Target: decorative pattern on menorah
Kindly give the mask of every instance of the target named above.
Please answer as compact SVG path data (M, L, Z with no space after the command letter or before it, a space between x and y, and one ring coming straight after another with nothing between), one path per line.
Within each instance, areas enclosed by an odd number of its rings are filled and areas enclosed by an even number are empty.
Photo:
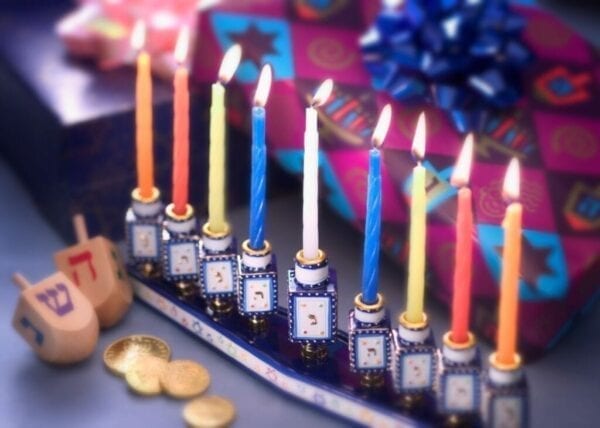
M153 194L151 198L145 199L140 196L139 189L136 188L131 195L132 200L130 208L126 211L126 236L127 250L130 261L146 274L160 274L161 248L162 244L163 210L163 206L160 197L160 193L157 188L153 188Z
M200 240L196 232L197 223L193 208L188 204L185 215L177 215L174 211L174 206L171 204L166 207L166 214L162 234L162 246L163 278L175 286L182 297L190 297L195 294L200 275Z

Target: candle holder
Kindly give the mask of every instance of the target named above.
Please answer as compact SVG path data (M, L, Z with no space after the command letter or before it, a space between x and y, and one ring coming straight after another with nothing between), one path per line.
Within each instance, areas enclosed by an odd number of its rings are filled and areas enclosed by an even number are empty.
M296 255L294 268L288 271L288 308L289 338L291 342L302 344L301 355L304 362L309 365L318 365L324 362L328 356L327 344L334 341L337 328L337 284L335 270L329 268L327 256L322 250L318 250L318 257L313 260L306 259L301 249Z
M440 365L437 395L438 412L445 417L447 424L454 426L479 426L481 422L479 416L481 397L481 359L479 347L477 346L475 336L469 332L468 339L465 343L456 343L451 338L451 332L447 332L443 338L443 347L440 353Z
M427 401L431 401L438 363L438 356L434 338L425 313L421 322L415 323L408 321L405 313L400 314L398 330L393 330L392 361L392 376L394 389L400 396L399 405L404 408L411 409L422 407Z
M355 297L354 304L355 308L349 311L349 345L350 367L352 371L360 374L362 386L368 389L378 389L383 387L385 383L385 374L391 365L391 335L389 313L384 307L384 300L381 294L377 293L377 301L373 304L365 304L362 299L362 292Z
M147 198L142 198L138 187L131 192L131 207L127 210L125 218L126 228L126 241L129 260L146 276L160 275L161 243L161 234L163 219L163 207L160 197L160 192L157 188L153 188L151 197Z
M239 269L238 273L239 277L237 297L238 312L248 319L252 331L257 332L265 331L267 327L267 317L276 311L278 299L277 297L278 281L276 259L272 253L270 243L265 240L263 249L255 250L250 247L250 240L245 240L242 244L242 253L239 257L238 265Z
M205 223L202 228L201 282L200 280L202 294L206 299L211 310L217 315L221 316L229 313L233 310L238 284L238 256L235 249L237 244L231 233L230 225L226 224L225 231L218 233L212 232L209 228L209 224Z
M184 215L179 215L174 212L174 204L169 204L165 210L165 218L162 235L163 259L163 277L169 282L175 284L180 297L188 298L193 296L196 292L197 283L200 278L200 251L199 238L196 233L197 221L194 215L194 208L188 204Z
M486 427L494 428L505 427L523 428L529 426L528 391L527 381L521 366L521 357L516 353L514 364L502 364L497 361L496 352L489 356L489 367L484 381L482 413Z

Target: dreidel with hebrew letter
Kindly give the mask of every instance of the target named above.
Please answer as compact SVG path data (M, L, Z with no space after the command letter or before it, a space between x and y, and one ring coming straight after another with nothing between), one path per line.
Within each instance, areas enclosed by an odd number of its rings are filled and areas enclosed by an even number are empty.
M17 273L13 277L13 281L22 291L13 318L13 327L25 340L42 360L52 363L63 364L74 363L86 359L94 350L98 339L99 329L98 319L92 305L79 289L62 272L58 272L35 284L31 284L21 275Z
M116 245L106 238L99 236L89 239L83 216L78 214L73 217L73 221L78 243L56 253L54 257L57 268L65 274L82 292L92 304L97 314L102 329L116 324L124 315L132 302L132 289L128 279L124 265Z

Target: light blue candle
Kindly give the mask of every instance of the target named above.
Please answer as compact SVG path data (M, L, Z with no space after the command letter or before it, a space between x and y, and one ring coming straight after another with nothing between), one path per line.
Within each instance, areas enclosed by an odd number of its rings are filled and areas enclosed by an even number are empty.
M265 204L266 188L266 154L265 131L265 108L261 106L254 106L252 110L252 139L251 184L250 223L249 230L250 248L257 250L264 248L264 238L265 212L266 208Z
M369 165L367 199L365 227L365 235L363 259L362 294L362 301L366 304L374 304L377 300L380 244L381 224L381 208L382 204L381 191L381 154L379 149L375 147L369 151Z

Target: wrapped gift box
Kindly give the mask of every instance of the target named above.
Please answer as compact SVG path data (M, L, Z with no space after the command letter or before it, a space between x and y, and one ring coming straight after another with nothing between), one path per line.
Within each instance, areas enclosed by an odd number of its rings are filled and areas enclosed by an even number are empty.
M86 214L91 234L102 233L115 239L124 237L124 214L130 202L130 193L135 185L134 126L134 92L135 70L126 67L105 72L98 71L94 65L69 58L61 42L54 32L54 24L74 6L68 2L62 6L60 2L46 7L5 10L0 17L0 131L3 137L0 143L0 153L7 158L31 192L37 204L53 225L66 237L72 239L71 215L78 210ZM205 84L193 94L191 104L191 136L190 197L200 216L204 216L206 201L208 118L207 88ZM154 112L156 180L166 202L170 196L172 145L172 90L170 82L154 81ZM229 156L229 205L248 202L247 182L234 177L249 177L249 147L247 151L237 150L235 156ZM229 139L247 141L246 134L233 129ZM233 113L229 120L242 128L242 117ZM279 178L271 180L273 184L287 182ZM245 103L245 99L231 100L239 105ZM278 174L273 167L270 172Z
M489 119L478 139L472 181L477 228L473 290L473 320L477 332L494 341L503 232L500 225L505 208L501 195L501 182L510 157L516 156L522 160L522 201L525 207L520 312L521 350L531 357L554 345L572 323L597 298L600 273L600 86L599 59L590 45L558 19L523 0L513 7L528 20L523 37L536 59L523 76L525 95L514 109ZM224 50L234 43L242 44L244 55L236 79L246 96L251 97L261 64L269 62L274 68L274 82L267 108L269 116L267 127L270 155L291 174L301 175L304 108L312 92L324 78L332 77L336 83L334 94L320 112L321 132L321 176L324 198L340 216L362 230L364 220L369 139L379 109L391 99L384 93L373 90L356 41L378 13L379 2L366 0L318 2L304 0L224 2L199 18L200 35L195 54L194 77L201 85L213 80ZM394 101L394 120L384 148L383 187L383 247L401 266L405 261L409 179L414 162L409 151L417 115L422 109L427 111L428 127L427 155L429 228L428 241L429 293L445 302L450 302L454 248L455 190L448 181L463 139L442 112L432 107L402 105Z

